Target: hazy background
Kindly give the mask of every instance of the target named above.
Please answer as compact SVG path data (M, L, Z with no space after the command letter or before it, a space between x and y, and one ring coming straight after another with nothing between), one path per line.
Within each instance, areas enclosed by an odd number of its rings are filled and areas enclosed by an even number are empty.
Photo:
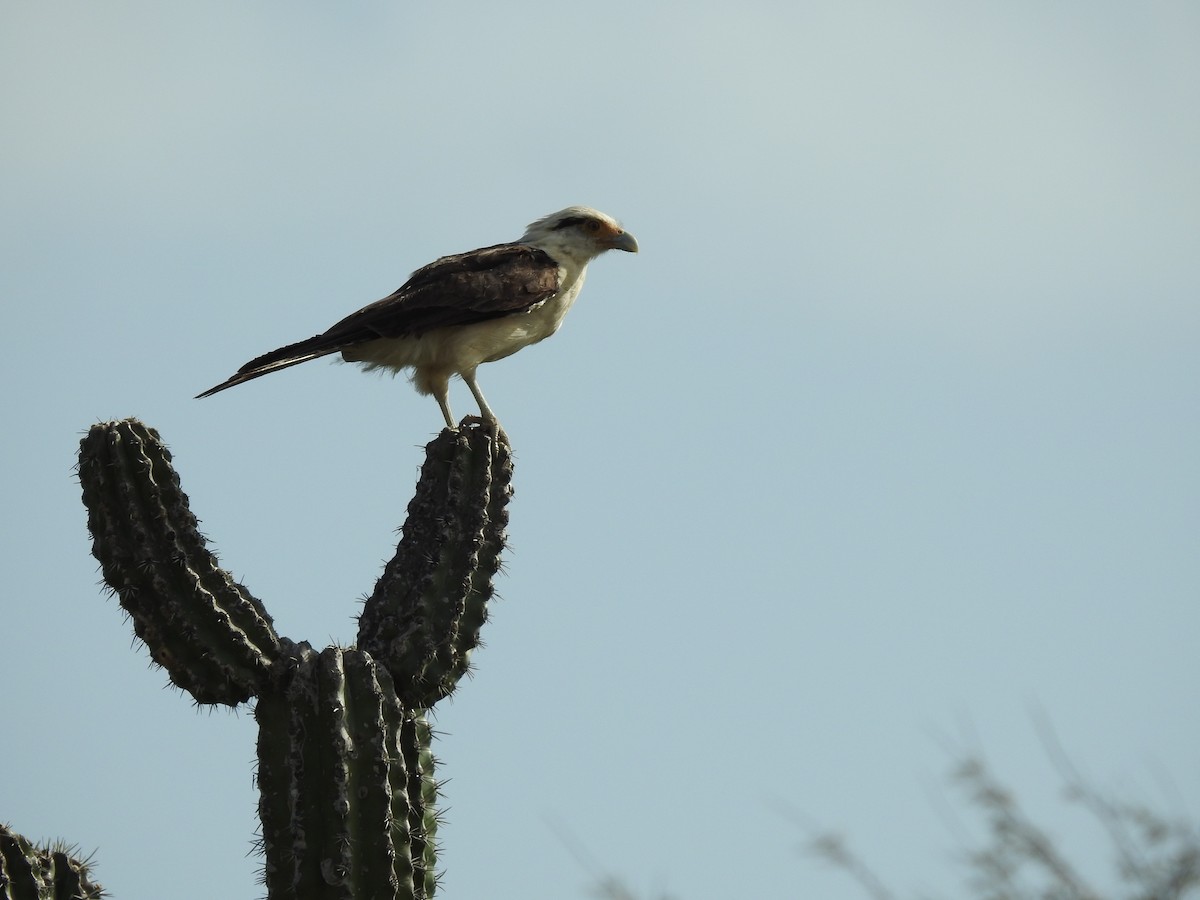
M98 853L100 879L120 898L258 897L252 715L197 711L149 663L115 601L102 596L72 467L79 437L92 422L133 415L161 430L222 561L266 603L282 634L321 645L354 640L356 606L392 552L423 450L441 424L436 404L397 381L318 361L201 402L190 399L257 354L314 333L393 288L433 257L517 237L532 218L580 202L621 218L643 249L597 260L581 299L555 339L481 371L481 382L517 450L510 553L475 678L437 711L448 823L442 832L445 897L584 898L600 873L616 872L644 896L860 898L853 883L796 851L807 837L778 807L842 832L900 892L962 896L959 857L970 841L946 822L958 798L943 782L956 750L981 750L1100 886L1113 884L1103 832L1062 800L1030 710L1042 709L1080 768L1100 786L1195 822L1200 806L1200 595L1200 7L1180 3L671 3L623 0L602 4L4 3L0 43L0 274L4 386L0 818L32 837L62 836ZM455 385L455 413L471 412L469 393Z

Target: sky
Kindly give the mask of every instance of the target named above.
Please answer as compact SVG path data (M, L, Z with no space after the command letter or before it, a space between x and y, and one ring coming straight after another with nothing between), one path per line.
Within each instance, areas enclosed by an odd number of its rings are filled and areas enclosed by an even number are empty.
M1200 677L1200 116L1200 10L1191 2L1106 3L661 2L462 4L116 3L6 4L0 39L0 327L6 432L3 454L0 818L31 838L63 838L96 855L99 880L127 900L258 896L252 713L198 709L155 668L98 576L73 468L78 439L93 423L134 415L160 431L220 560L265 603L281 634L319 646L354 641L356 609L390 555L439 409L404 383L319 360L202 401L191 398L260 353L319 332L438 256L513 239L537 216L581 202L620 218L642 251L601 257L559 334L479 373L517 457L509 552L474 674L435 714L445 798L443 897L587 898L611 874L642 898L863 897L857 884L802 850L816 833L838 831L899 896L963 896L965 852L984 837L947 775L961 755L980 753L1099 889L1114 887L1110 847L1093 819L1065 801L1040 720L1095 786L1195 824L1200 816L1200 728L1193 706ZM454 385L455 414L471 412L470 394Z

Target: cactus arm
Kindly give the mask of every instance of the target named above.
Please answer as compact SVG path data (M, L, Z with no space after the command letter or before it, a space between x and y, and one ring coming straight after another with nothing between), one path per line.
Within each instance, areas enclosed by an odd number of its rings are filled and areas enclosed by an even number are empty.
M104 579L133 620L135 631L176 685L191 693L197 702L236 705L257 693L279 651L278 638L263 605L219 565L207 547L171 462L171 456L156 432L135 419L94 425L81 442L78 471L96 558L100 561Z
M470 652L477 646L505 539L506 505L511 495L512 463L507 440L500 430L485 426L443 433L428 445L426 458L397 550L365 604L359 620L358 646L368 651L390 670L402 700L411 708L426 708L450 693L469 666Z

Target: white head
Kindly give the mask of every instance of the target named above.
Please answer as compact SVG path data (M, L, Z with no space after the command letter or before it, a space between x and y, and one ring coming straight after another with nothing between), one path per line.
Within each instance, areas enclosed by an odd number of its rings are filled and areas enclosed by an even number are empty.
M583 266L600 254L612 248L636 253L639 247L633 236L624 230L615 219L597 210L583 206L572 206L546 216L530 224L519 242L540 248L558 260L567 261Z

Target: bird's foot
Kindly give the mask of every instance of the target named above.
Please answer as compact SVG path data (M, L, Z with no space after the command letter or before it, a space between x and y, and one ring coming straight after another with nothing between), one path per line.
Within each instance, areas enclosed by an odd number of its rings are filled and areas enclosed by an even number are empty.
M506 437L505 433L496 418L483 416L468 415L463 417L459 424L459 429L467 427L478 427L487 430L496 435Z
M496 419L473 415L468 415L463 417L460 423L460 427L466 425L473 425L484 426L492 428L498 428L499 424Z

